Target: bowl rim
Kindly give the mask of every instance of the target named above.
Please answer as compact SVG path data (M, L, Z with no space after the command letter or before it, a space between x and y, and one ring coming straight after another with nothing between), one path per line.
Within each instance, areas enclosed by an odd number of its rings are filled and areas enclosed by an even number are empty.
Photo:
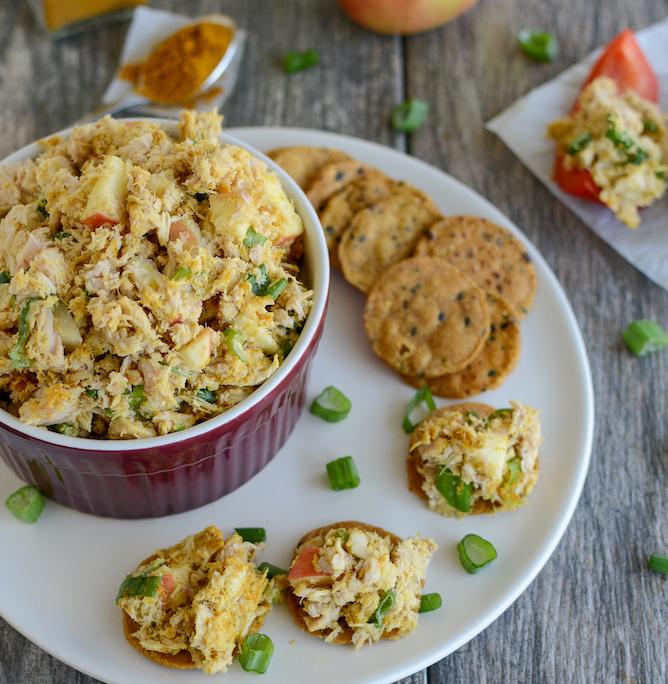
M317 335L325 314L329 289L329 257L323 230L316 212L303 191L291 177L265 154L222 130L221 143L239 146L264 162L277 175L286 193L293 203L304 224L305 234L311 244L314 258L308 261L314 294L312 308L294 348L275 373L237 404L220 414L180 431L154 437L123 440L101 440L85 437L72 437L52 432L43 427L27 425L0 407L0 425L29 438L58 446L82 451L121 452L136 451L171 446L196 438L242 418L269 395L300 366L303 358ZM13 163L36 157L40 149L39 142L54 137L68 137L75 126L71 126L26 145L0 160L0 164ZM173 135L178 131L178 121L156 117L129 117L121 120L134 122L143 121L160 125L168 134Z

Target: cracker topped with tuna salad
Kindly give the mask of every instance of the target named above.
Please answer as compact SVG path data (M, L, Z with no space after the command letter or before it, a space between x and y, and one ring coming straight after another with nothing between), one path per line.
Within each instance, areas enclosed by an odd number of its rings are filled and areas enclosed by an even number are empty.
M351 644L356 648L385 639L400 639L416 629L427 566L438 545L431 539L418 537L403 539L382 529L361 522L347 521L332 524L312 531L303 536L296 548L288 576L289 588L286 593L286 603L297 624L307 632L330 643Z
M129 644L144 656L160 664L177 669L200 669L209 674L226 671L232 663L233 656L241 647L245 638L259 630L276 597L274 582L252 562L258 547L244 540L236 533L225 539L218 528L211 526L185 539L172 547L157 550L123 580L115 602L123 611L123 629Z
M523 504L537 482L539 467L538 449L542 440L537 410L512 400L509 408L495 409L483 404L463 404L448 406L435 410L421 422L412 434L408 459L408 475L409 487L428 502L429 509L446 516L460 517L468 514L496 512L515 509Z
M374 352L399 373L422 377L433 377L461 370L481 351L488 336L490 319L484 292L478 288L472 280L443 260L427 257L417 257L402 261L385 271L369 294L364 313L365 328Z

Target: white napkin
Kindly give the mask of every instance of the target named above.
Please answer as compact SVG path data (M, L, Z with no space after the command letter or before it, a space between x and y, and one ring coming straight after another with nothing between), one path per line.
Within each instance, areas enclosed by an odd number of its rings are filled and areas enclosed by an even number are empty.
M137 63L145 59L156 45L173 33L193 22L194 18L165 11L139 6L134 12L122 52L119 68L128 63ZM237 77L244 50L246 35L244 31L238 30L238 49L236 55L225 72L211 88L220 88L221 92L214 96L201 98L192 107L202 112L220 108L233 90ZM118 78L118 71L102 96L103 103L110 104L132 93L132 83ZM182 107L161 105L147 105L139 108L132 113L145 113L155 116L178 118Z
M546 138L545 131L551 121L568 113L601 50L598 49L551 81L533 90L489 122L487 128L497 134L505 143L546 186L554 195L579 216L581 220L632 264L656 283L668 290L668 194L650 207L641 211L641 225L632 231L616 219L611 211L600 205L576 198L561 191L551 178L554 155L554 143ZM655 71L659 80L661 107L664 112L668 109L668 18L636 34L639 44Z

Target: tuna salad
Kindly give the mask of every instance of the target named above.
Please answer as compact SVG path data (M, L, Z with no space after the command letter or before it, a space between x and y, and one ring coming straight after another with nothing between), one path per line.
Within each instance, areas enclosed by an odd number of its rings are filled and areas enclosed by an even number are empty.
M662 197L666 189L666 131L664 117L656 105L631 91L621 92L613 79L600 77L591 82L583 91L576 107L570 116L555 121L548 127L548 136L556 141L567 171L575 170L588 171L598 190L598 199L612 210L619 220L631 228L637 228L640 222L639 208L647 207Z
M148 658L168 666L182 668L196 667L208 673L222 672L228 668L247 635L258 631L278 594L272 581L251 562L258 546L244 541L236 532L226 540L216 527L211 526L169 548L158 550L122 582L116 601L124 613L124 632L130 644Z
M108 118L74 129L68 138L54 137L41 141L41 153L34 159L0 167L0 405L24 422L73 436L116 439L151 437L178 431L220 413L239 402L276 371L295 342L310 310L312 294L299 279L303 224L275 174L244 149L220 143L220 116L183 112L176 140L155 123L119 121Z
M299 625L308 632L333 643L352 643L356 648L385 639L398 639L413 631L417 625L422 591L428 564L438 545L430 538L401 539L381 529L357 522L343 522L313 531L303 538L297 548L288 576L289 587L285 601Z
M429 508L445 516L460 516L471 513L486 513L517 508L524 502L536 483L539 468L538 449L541 442L541 432L537 411L518 402L510 402L510 407L496 410L484 404L462 404L438 409L423 420L412 435L409 452L408 469L410 487L427 500Z

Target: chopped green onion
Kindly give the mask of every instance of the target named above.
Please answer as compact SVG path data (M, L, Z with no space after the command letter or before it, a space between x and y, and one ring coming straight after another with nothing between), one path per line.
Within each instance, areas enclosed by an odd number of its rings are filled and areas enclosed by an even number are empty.
M382 595L377 607L373 614L373 615L369 622L376 625L377 628L382 629L383 623L385 616L393 606L395 601L395 594L393 590L388 590Z
M335 534L344 542L348 540L349 536L349 532L348 530L344 528L339 528L341 529L336 530Z
M263 528L235 528L235 532L236 532L241 536L244 541L249 542L256 544L266 541L266 530Z
M433 611L438 609L442 607L442 599L439 593L431 593L427 594L423 594L421 597L419 613L424 613Z
M503 409L498 409L494 411L488 416L487 421L488 423L497 418L505 418L513 415L513 409L509 408L501 408Z
M289 281L285 278L282 278L273 282L266 289L266 295L271 297L272 299L276 300L285 289Z
M66 238L71 237L71 233L66 231L60 231L55 234L54 235L52 239L56 241L61 241L65 239Z
M194 197L198 203L203 201L207 199L209 196L209 194L205 192L196 192L195 194L194 192Z
M132 410L137 411L140 407L147 399L143 383L138 385L133 386L131 390L127 390L125 393L129 398L128 400L129 406Z
M409 401L403 421L403 426L404 432L408 434L412 433L422 420L430 413L436 409L436 405L433 398L431 391L428 387L424 387L417 391L413 398ZM414 413L418 408L424 415L416 420Z
M592 135L588 132L584 132L578 136L571 142L567 148L567 153L570 155L574 155L580 152L587 147L592 140Z
M648 154L644 148L637 147L635 151L632 155L627 155L627 162L635 165L639 165L648 158Z
M248 274L247 279L251 284L253 294L260 296L264 295L269 282L269 278L265 264L261 264L257 270L259 274L258 276L252 273Z
M253 227L249 227L246 233L246 235L243 241L244 246L248 248L258 245L263 245L267 241L267 237L260 233L255 231Z
M361 481L357 468L352 456L345 456L327 463L326 468L332 490L337 491L345 489L350 489L358 487Z
M227 344L228 349L238 357L243 363L247 363L248 359L244 347L244 339L242 334L232 327L225 329L224 334Z
M426 102L415 98L411 98L400 104L395 107L392 112L391 119L392 127L397 131L404 133L412 133L418 129L424 122L426 118L428 110L428 106Z
M461 512L466 513L470 511L473 488L473 483L464 483L461 477L454 475L448 468L443 468L437 477L435 483L438 490L446 500L450 506Z
M216 395L214 391L204 388L197 391L196 396L200 399L208 403L212 404L216 404Z
M289 74L293 74L298 72L315 66L319 64L320 58L318 51L314 49L310 49L302 52L293 51L286 54L283 58L282 62L284 71Z
M648 567L653 571L662 574L668 574L668 557L664 556L656 555L650 555L648 558Z
M288 356L294 346L292 342L288 340L284 344L282 348L283 356L284 358Z
M8 510L16 517L24 522L31 524L36 522L40 516L45 506L45 499L41 492L33 485L25 485L13 493L6 499L5 504Z
M659 129L657 123L649 119L645 119L643 122L643 133L656 133Z
M84 389L86 395L91 398L96 399L98 398L98 389L86 388Z
M262 562L258 567L259 573L266 573L267 579L272 579L277 576L282 575L287 575L288 571L279 567L278 567L266 562Z
M635 355L640 357L659 350L668 346L668 334L660 325L653 321L649 320L640 320L631 323L626 329L623 334L623 340L629 350Z
M68 436L75 436L75 437L79 435L79 431L77 427L70 423L60 423L58 424L51 425L47 428L51 431Z
M11 278L10 274L6 271L2 271L1 273L0 271L0 284L6 284L10 282Z
M43 218L47 218L49 217L49 213L47 209L46 208L46 201L48 201L44 198L39 201L39 202L37 206L37 211L41 214Z
M138 577L127 576L123 581L119 588L116 598L116 602L123 598L130 597L143 597L147 596L151 597L155 596L161 583L161 576L149 576L143 575Z
M506 463L506 467L503 484L505 486L511 486L515 484L521 474L521 458L516 456Z
M352 405L350 400L337 388L333 386L327 386L313 401L310 408L311 413L319 417L328 422L338 422L346 418L350 411Z
M259 633L254 633L246 636L242 643L239 655L239 663L244 671L264 674L267 670L274 652L274 645L270 638L266 635Z
M558 44L555 36L548 32L524 29L518 33L517 38L522 49L527 56L536 61L546 63L554 61L556 57L558 49Z
M661 180L665 180L666 179L666 175L665 171L659 171L655 172L656 177Z
M177 267L172 277L172 280L180 280L185 279L191 277L192 273L191 269L184 267Z
M465 413L465 417L469 425L473 424L474 419L475 420L479 420L480 418L478 414L474 411L468 409Z
M25 355L25 348L30 332L30 328L28 319L31 305L36 298L32 297L27 300L22 309L19 318L18 336L17 341L11 350L8 355L12 363L12 367L16 369L21 368L25 368L30 365L30 361Z
M457 547L460 561L464 569L470 574L474 574L497 558L497 552L493 545L488 541L476 534L468 534L459 542Z

